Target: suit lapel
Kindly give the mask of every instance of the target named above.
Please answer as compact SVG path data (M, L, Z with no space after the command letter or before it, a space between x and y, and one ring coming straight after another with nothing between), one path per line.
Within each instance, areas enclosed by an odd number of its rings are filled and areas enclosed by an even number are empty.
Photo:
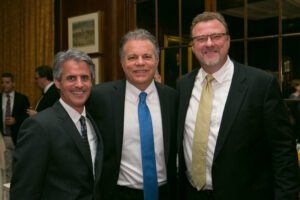
M96 124L88 112L87 115L87 116L91 123L96 134L97 140L96 154L95 159L95 181L98 181L100 177L102 169L103 155L103 144L100 132L99 131Z
M116 83L113 87L114 87L114 91L111 95L112 106L113 116L114 122L113 122L115 130L116 148L116 157L117 161L120 161L121 159L122 150L123 138L124 115L124 105L125 99L126 81L124 80L117 82Z
M11 109L11 113L13 117L14 116L16 115L15 111L19 109L16 108L17 105L18 107L18 94L19 93L15 92L13 106ZM4 128L3 125L3 110L1 107L0 116L0 129L2 132ZM0 99L0 104L2 107L2 93L0 93L1 94Z
M167 97L163 91L163 87L160 85L156 83L156 86L159 98L160 104L161 113L162 123L163 137L164 147L165 163L168 163L168 159L170 142L170 126L169 128L170 120L170 115L168 107L168 101Z
M184 130L185 120L189 104L192 92L193 89L196 76L198 73L199 69L192 71L191 73L186 76L189 76L184 79L187 81L183 81L180 86L179 91L179 97L180 95L179 104L179 114L178 116L179 120L178 120L180 124L179 125L179 141L181 141L183 140L183 136Z
M20 109L18 108L20 103L19 100L20 102L19 98L19 94L15 91L14 99L13 103L12 112L11 112L13 117L14 116L18 113L15 112Z
M245 72L239 64L235 63L234 64L234 72L228 96L226 101L224 110L217 140L217 142L214 155L214 160L217 158L227 138L230 131L230 129L235 119L244 99L247 92L247 87L245 83L246 75L245 77Z
M92 173L92 162L91 157L85 149L87 147L85 147L79 132L78 131L75 125L70 117L63 107L59 102L56 102L53 107L57 112L61 123L59 124L63 127L62 128L72 139L79 151L82 155L86 163L91 171Z

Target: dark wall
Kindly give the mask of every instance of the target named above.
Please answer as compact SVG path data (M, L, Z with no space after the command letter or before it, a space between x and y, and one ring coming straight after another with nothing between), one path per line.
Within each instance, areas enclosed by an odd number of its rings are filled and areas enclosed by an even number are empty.
M133 2L129 0L84 0L86 1L78 0L56 0L55 5L55 52L68 49L68 17L76 16L90 13L100 11L104 12L103 29L103 53L98 53L90 54L91 57L100 57L102 69L101 70L102 78L101 76L102 81L108 81L123 78L123 72L120 64L118 52L119 42L122 36L129 30L134 28L135 15Z

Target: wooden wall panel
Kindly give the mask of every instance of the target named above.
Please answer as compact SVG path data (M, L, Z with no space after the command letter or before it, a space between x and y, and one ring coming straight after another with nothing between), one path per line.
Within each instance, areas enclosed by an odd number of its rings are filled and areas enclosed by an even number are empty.
M123 72L120 64L118 52L120 39L126 32L134 27L135 21L133 13L134 13L134 5L133 1L127 0L85 0L84 2L80 0L56 0L56 6L55 4L56 12L56 21L55 25L56 31L56 43L55 50L56 52L68 49L68 28L67 19L74 16L86 14L98 11L103 11L104 17L103 54L96 53L94 54L90 54L91 57L101 57L102 72L103 76L103 81L108 81L123 78Z

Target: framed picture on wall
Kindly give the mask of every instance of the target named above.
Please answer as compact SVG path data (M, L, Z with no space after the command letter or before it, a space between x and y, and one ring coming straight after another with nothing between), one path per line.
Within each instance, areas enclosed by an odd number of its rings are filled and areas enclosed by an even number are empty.
M95 66L95 80L94 84L97 84L102 82L102 75L101 70L102 72L101 67L101 58L99 57L94 57L96 58L92 58L92 60Z
M68 18L68 45L70 49L78 49L83 51L87 53L102 53L102 46L103 28L102 30L103 24L103 12L98 11L100 12L96 12L88 14L72 17Z

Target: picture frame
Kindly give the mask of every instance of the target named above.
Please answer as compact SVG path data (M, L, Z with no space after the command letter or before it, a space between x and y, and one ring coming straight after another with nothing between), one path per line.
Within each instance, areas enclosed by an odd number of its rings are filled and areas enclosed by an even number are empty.
M95 66L95 75L94 84L98 84L102 82L102 73L101 62L101 58L99 57L96 57L92 58L92 60Z
M68 45L69 49L77 49L83 51L87 53L102 53L103 35L103 12L100 11L92 13L68 18Z

